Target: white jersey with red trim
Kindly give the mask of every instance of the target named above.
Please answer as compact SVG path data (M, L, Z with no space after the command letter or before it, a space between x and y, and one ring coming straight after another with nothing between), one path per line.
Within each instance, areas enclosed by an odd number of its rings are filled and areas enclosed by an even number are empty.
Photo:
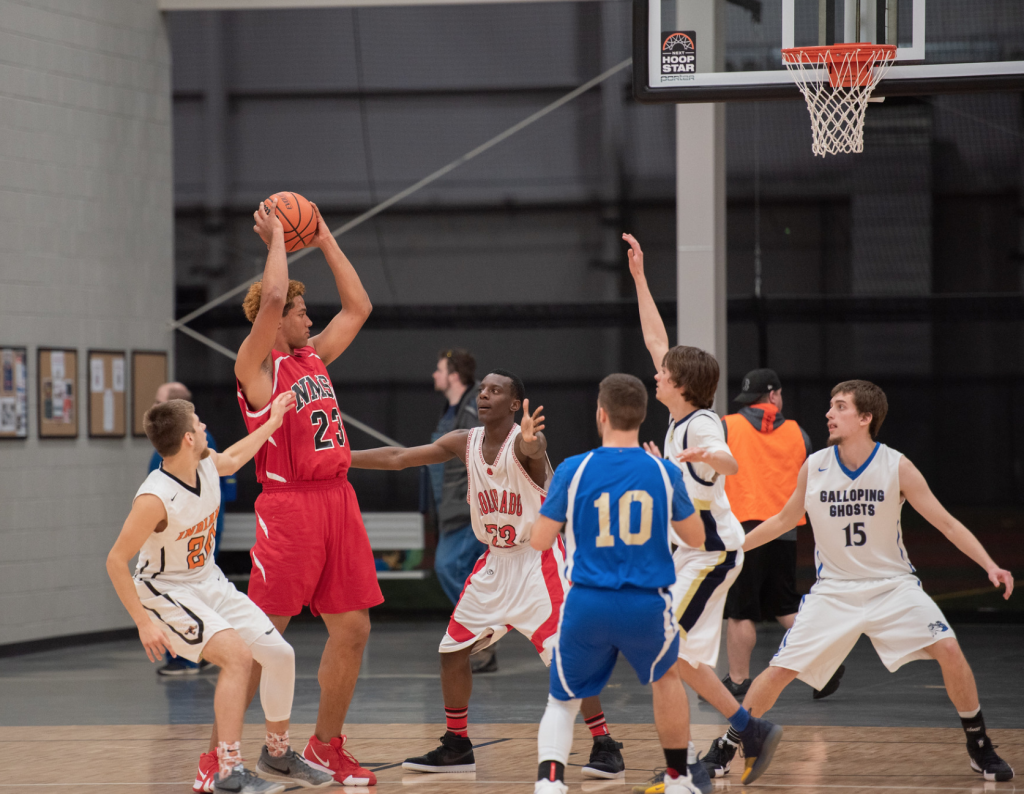
M136 580L195 581L207 578L216 568L213 562L215 544L216 524L221 502L220 481L216 466L210 457L199 462L195 488L191 487L161 468L152 471L139 489L135 498L145 494L155 495L163 503L167 516L167 528L151 533L140 550L135 573Z
M532 526L539 515L547 490L535 483L518 460L514 451L515 441L522 434L519 424L515 423L502 445L493 463L487 464L483 454L484 427L470 429L467 444L466 460L468 477L468 500L471 510L472 525L477 538L495 551L528 545ZM550 462L545 456L546 475L545 486L550 482L553 472Z

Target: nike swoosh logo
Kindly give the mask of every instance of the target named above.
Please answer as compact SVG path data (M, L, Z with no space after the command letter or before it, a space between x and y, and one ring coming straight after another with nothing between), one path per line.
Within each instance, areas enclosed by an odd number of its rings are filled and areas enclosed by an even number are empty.
M823 472L827 470L828 467L824 468L819 468L818 470L819 472Z
M170 500L172 503L176 498L177 494L175 494Z
M311 746L310 751L321 765L325 767L330 767L329 763L326 762L322 759L319 756Z

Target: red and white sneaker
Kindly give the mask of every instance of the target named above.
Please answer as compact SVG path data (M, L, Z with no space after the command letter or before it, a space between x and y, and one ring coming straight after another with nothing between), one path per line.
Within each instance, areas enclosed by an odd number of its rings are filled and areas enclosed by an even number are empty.
M200 754L198 771L193 786L193 791L196 794L210 794L213 792L217 774L219 770L219 762L216 750Z
M346 786L375 786L377 781L374 773L367 769L360 767L356 759L344 747L347 736L332 737L329 743L323 743L314 735L309 740L303 752L304 759L315 767L331 774L336 782Z

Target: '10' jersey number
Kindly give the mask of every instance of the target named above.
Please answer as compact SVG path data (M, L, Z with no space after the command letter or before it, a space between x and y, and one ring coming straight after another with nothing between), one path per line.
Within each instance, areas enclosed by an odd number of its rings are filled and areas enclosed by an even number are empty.
M626 545L643 545L650 539L653 519L653 499L648 492L640 490L632 490L624 493L618 501L619 521L619 537ZM599 533L596 539L596 546L600 548L615 546L615 538L611 533L610 521L611 513L611 495L605 491L593 504L598 509ZM631 532L631 508L634 501L640 503L640 526L637 532Z
M336 443L338 448L345 447L345 436L338 409L332 408L330 421L327 414L324 410L316 410L311 413L310 418L312 424L315 428L314 433L314 447L316 452L334 448ZM333 439L326 436L331 427L331 419L338 432L333 434Z

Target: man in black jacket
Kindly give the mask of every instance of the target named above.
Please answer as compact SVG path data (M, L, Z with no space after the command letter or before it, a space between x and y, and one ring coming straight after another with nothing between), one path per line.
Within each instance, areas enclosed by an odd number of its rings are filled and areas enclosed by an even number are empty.
M466 467L457 458L445 463L429 465L430 486L437 512L438 542L435 554L435 572L447 596L455 605L476 560L487 549L476 537L471 526L470 509L466 499L468 485ZM438 355L437 367L433 375L435 391L443 393L446 399L445 408L431 437L432 442L451 430L479 427L475 397L479 384L474 381L476 362L468 350L455 348L442 350ZM490 648L472 659L474 672L489 672L497 667L494 651Z

